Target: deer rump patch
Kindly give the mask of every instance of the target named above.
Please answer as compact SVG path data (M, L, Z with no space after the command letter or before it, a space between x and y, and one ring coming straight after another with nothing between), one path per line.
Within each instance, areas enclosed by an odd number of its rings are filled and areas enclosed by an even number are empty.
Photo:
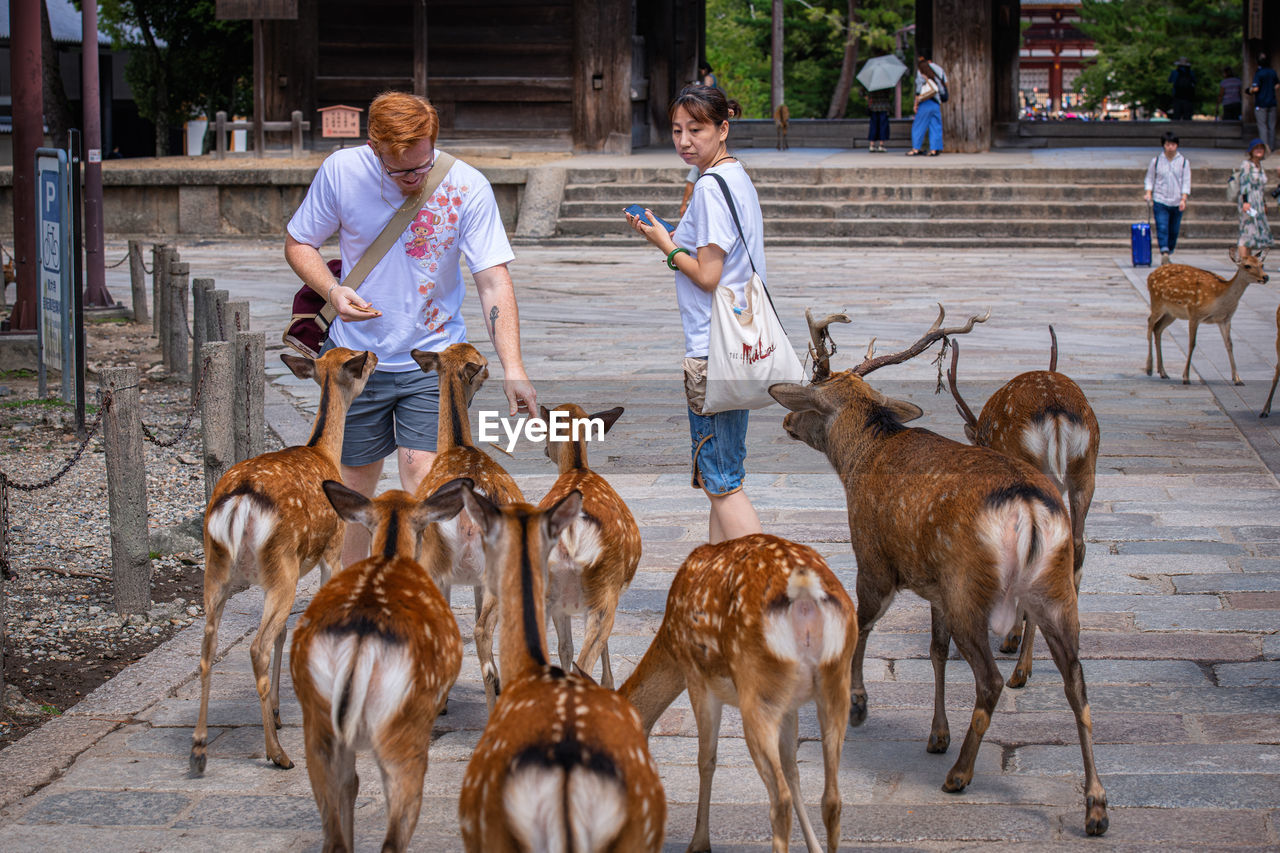
M830 598L822 587L821 578L811 570L806 568L794 571L788 580L787 591L768 605L764 617L764 638L767 649L780 660L813 666L822 665L838 658L845 647L847 616L840 603Z
M377 734L399 709L412 688L412 661L406 649L390 635L378 633L328 631L316 637L308 663L308 671L318 693L330 702L330 721L334 732L344 742L355 749L368 749Z
M979 540L987 550L999 584L988 617L991 630L1002 635L1011 631L1018 614L1018 600L1025 598L1035 583L1053 564L1059 552L1069 541L1070 531L1066 516L1059 502L1031 484L998 490L990 495L978 517L976 528Z
M1023 448L1036 459L1041 461L1042 470L1054 479L1056 485L1065 483L1068 466L1072 460L1084 457L1088 452L1091 439L1090 432L1078 415L1063 411L1052 411L1046 413L1024 429L1021 437Z
M503 789L503 808L509 830L527 849L552 851L573 850L583 851L603 849L618 836L627 818L626 788L613 761L602 752L592 752L574 738L553 744L533 746L513 758Z

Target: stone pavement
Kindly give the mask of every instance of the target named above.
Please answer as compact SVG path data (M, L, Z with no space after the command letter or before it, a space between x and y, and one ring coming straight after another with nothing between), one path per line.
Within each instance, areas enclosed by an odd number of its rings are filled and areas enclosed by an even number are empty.
M992 319L963 339L960 384L972 408L1014 373L1047 365L1049 321L1058 330L1061 369L1080 381L1100 417L1102 443L1080 603L1084 665L1093 711L1099 770L1109 793L1111 829L1103 839L1084 839L1080 755L1060 678L1042 645L1029 686L1003 692L969 789L957 796L939 790L953 757L925 754L932 698L927 605L905 592L872 634L867 660L870 720L848 733L841 769L844 848L1191 849L1278 849L1280 836L1280 418L1256 419L1274 364L1275 286L1248 289L1233 324L1242 388L1229 385L1222 340L1207 329L1200 337L1191 386L1144 376L1145 273L1112 253L1050 252L773 250L768 257L774 300L796 341L802 340L804 307L848 311L856 322L835 330L838 368L860 358L871 335L884 353L908 344L929 325L941 300L954 318L992 308ZM283 772L266 763L247 653L261 598L251 589L226 607L210 712L210 761L203 779L187 778L187 755L198 702L199 625L193 626L0 757L0 850L313 850L321 837L304 767L300 713L285 674L282 742L299 767ZM623 597L611 645L619 675L628 674L658 625L672 571L705 536L706 500L689 488L685 418L677 374L681 337L669 274L651 249L579 250L528 246L511 269L520 291L525 358L544 404L577 401L592 411L623 404L628 410L590 460L625 497L641 524L645 552L635 582ZM855 572L841 486L823 457L785 436L775 407L752 415L748 489L767 530L814 546L851 589ZM455 803L463 770L485 720L483 693L471 642L447 717L439 719L414 850L459 850ZM192 271L253 302L253 322L274 345L294 286L278 244L210 242L179 246ZM716 850L766 850L768 838L767 798L747 753L735 710L726 713L713 794L712 834ZM666 850L683 850L691 836L697 790L696 729L683 696L659 723L651 742L670 804ZM875 373L876 387L913 400L927 412L920 425L963 439L950 396L933 396L937 369L923 358ZM273 350L268 356L270 421L286 441L304 440L318 394L283 370ZM377 848L385 825L377 771L363 758L356 821L358 847ZM540 498L556 475L538 447L522 444L504 462L532 500ZM812 712L802 715L801 788L816 822L821 786L820 745ZM954 733L964 729L974 696L969 668L957 660L948 669L948 705ZM472 411L502 406L497 362ZM1171 374L1184 356L1185 323L1165 337ZM459 589L454 600L465 638L472 624L471 594ZM1222 270L1226 260L1188 252L1182 260ZM299 613L318 582L313 573L299 595ZM128 294L124 274L112 272L112 293Z

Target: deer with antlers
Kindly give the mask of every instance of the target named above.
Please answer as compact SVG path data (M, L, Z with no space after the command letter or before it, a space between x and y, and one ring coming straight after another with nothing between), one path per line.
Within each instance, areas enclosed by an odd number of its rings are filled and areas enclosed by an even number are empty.
M201 699L189 761L192 775L202 775L207 762L207 720L211 672L221 614L234 585L241 581L256 584L264 590L264 612L250 652L262 713L267 758L282 768L293 767L275 732L279 725L279 678L286 627L299 579L319 563L323 583L340 563L344 527L321 489L324 480L337 480L347 410L378 364L376 355L337 347L315 360L285 353L280 357L297 377L313 379L323 388L316 418L308 444L267 453L233 465L215 485L204 517L204 606L206 617L200 660Z
M1066 510L1051 480L1028 464L984 447L968 446L904 423L924 414L915 404L890 398L872 388L863 377L878 368L907 361L938 340L968 332L981 317L971 317L962 328L942 328L942 312L926 334L901 353L876 357L870 352L861 364L816 386L774 385L770 394L789 411L782 424L787 433L826 455L845 486L852 546L857 560L858 639L852 666L852 725L862 724L868 711L862 664L870 631L900 588L908 588L930 602L932 626L931 657L935 675L935 707L927 751L941 754L949 748L950 734L945 709L945 666L952 639L975 675L976 703L960 753L945 779L943 791L959 792L972 781L975 757L1004 684L985 636L989 626L1002 635L1011 630L1020 605L1037 623L1062 674L1066 696L1076 718L1085 772L1086 833L1099 836L1107 830L1106 796L1094 764L1091 715L1078 653L1079 626L1073 569L1071 533Z
M1168 264L1152 270L1147 281L1151 308L1147 324L1148 357L1145 368L1147 376L1152 374L1152 347L1153 337L1157 372L1163 378L1168 378L1163 365L1161 342L1163 330L1176 319L1188 320L1188 354L1182 377L1183 384L1189 384L1189 372L1199 324L1203 322L1218 325L1228 354L1233 385L1243 385L1235 366L1230 330L1231 321L1246 288L1253 282L1266 283L1269 278L1264 271L1265 250L1257 255L1238 256L1234 245L1228 253L1237 270L1232 278L1226 279L1211 272L1184 264Z
M320 589L299 621L292 646L291 672L303 715L308 776L322 819L326 850L354 850L354 806L359 786L355 765L357 750L372 750L379 767L387 811L387 828L382 851L406 850L419 817L433 724L460 670L462 646L457 625L449 606L418 559L439 560L438 535L427 538L437 546L423 553L424 530L461 512L463 480L453 481L422 502L401 490L390 490L373 501L333 480L322 484L330 503L343 521L365 525L372 535L372 556L345 569Z
M486 558L500 579L502 608L507 617L499 640L503 690L464 774L459 805L459 821L465 849L474 853L513 851L620 851L660 851L665 829L665 796L636 711L619 693L600 687L583 672L568 673L549 664L545 640L545 575L549 553L561 536L581 515L583 494L574 490L543 510L526 504L499 505L464 487L465 507L482 531Z
M474 488L498 504L524 501L522 492L511 476L495 461L473 444L467 407L488 376L487 359L469 343L455 343L439 353L415 350L410 354L425 372L437 371L440 390L437 457L416 491L416 497L423 499L451 480L464 477L472 481ZM473 587L476 609L474 640L481 667L488 710L492 712L500 687L499 673L493 658L493 640L499 618L496 577L487 574L479 529L467 514L460 514L453 519L439 524L446 558L431 565L433 577L448 602L453 584L465 584Z
M548 564L547 604L558 637L558 650L562 668L568 671L573 663L572 615L586 612L583 645L576 665L590 674L598 657L602 662L602 686L612 690L614 686L608 643L620 595L629 587L641 557L641 540L637 523L623 500L604 478L588 467L587 451L590 423L599 422L606 434L625 410L619 407L589 415L580 406L565 403L553 411L565 413L573 428L567 441L554 439L549 431L545 454L558 464L559 476L539 505L546 510L573 490L583 494L581 514L564 530L550 554ZM542 420L552 423L552 412L540 406Z
M1269 417L1272 401L1276 390L1277 384L1280 380L1280 308L1277 308L1276 317L1277 334L1276 341L1277 364L1267 398L1259 417L1264 418Z
M1070 515L1073 546L1074 587L1079 590L1085 552L1084 525L1093 497L1100 435L1096 416L1080 387L1057 369L1057 338L1050 325L1051 348L1049 370L1023 372L999 388L983 407L976 419L958 391L956 383L959 344L952 341L952 360L947 379L959 413L964 420L966 437L973 443L1025 461L1047 476L1061 495L1065 494ZM1031 672L1035 625L1024 613L1021 632L1016 625L1000 646L1003 653L1016 651L1021 637L1021 655L1006 685L1015 689L1024 686Z
M646 734L673 700L687 688L698 729L699 800L690 851L710 850L709 809L722 707L726 704L740 707L746 743L769 796L773 851L787 851L791 832L790 812L795 809L809 853L822 850L802 802L797 761L798 709L810 700L815 703L822 736L825 779L822 809L829 851L838 848L842 807L838 787L838 772L850 705L851 666L858 632L852 600L821 557L810 548L769 534L751 535L694 549L672 580L662 624L647 652L619 691L638 709Z

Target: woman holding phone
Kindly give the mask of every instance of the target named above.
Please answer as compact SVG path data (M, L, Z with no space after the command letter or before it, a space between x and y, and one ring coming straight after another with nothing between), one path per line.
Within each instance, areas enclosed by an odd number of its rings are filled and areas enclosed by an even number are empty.
M712 295L719 285L732 289L737 304L743 304L753 269L766 281L762 212L754 186L739 161L727 152L730 113L740 114L740 107L717 88L696 84L685 87L669 105L674 147L683 160L700 171L687 211L673 232L649 223L658 221L648 209L644 218L627 213L627 222L665 256L667 264L674 272L676 294L684 330L686 387L691 376L705 375L709 344ZM761 531L759 519L743 488L748 410L735 410L703 415L688 409L692 455L692 486L703 490L710 502L709 541L715 543ZM719 182L710 175L719 175L728 187L741 226L742 238Z

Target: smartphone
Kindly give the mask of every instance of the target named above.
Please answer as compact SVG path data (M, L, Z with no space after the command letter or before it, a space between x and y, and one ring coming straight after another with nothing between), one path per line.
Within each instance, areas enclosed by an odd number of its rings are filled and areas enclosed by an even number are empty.
M637 217L647 224L653 225L645 215L644 208L637 204L633 204L624 209L624 213L632 215ZM664 228L667 232L671 232L675 230L675 226L662 219L654 214L656 220L656 224Z

